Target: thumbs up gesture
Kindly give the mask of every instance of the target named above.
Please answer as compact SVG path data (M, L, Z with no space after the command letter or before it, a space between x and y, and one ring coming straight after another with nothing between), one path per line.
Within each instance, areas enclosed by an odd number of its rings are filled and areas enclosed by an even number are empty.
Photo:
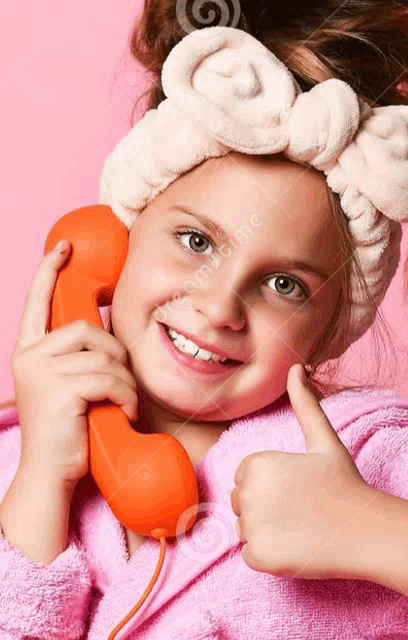
M352 578L356 576L358 563L366 533L359 533L364 515L364 509L378 492L364 481L346 448L337 435L307 383L302 365L295 363L288 372L287 388L291 404L306 439L307 453L291 453L275 451L262 451L251 454L242 460L235 474L236 485L231 494L232 509L238 518L237 531L243 545L242 556L246 564L252 569L281 576L311 579Z

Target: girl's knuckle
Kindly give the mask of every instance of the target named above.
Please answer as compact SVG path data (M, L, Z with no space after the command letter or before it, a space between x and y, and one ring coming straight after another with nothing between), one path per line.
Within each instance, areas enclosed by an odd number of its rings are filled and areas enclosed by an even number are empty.
M107 373L106 376L106 381L107 385L110 390L116 390L118 386L118 378L112 373Z
M86 319L77 319L73 324L73 326L77 334L80 337L84 336L87 332L89 328L90 324Z
M128 385L131 387L136 388L136 382L132 374L131 373L124 365L118 364L117 369L120 375L126 380Z
M244 503L248 503L252 502L254 497L253 495L253 491L247 487L244 487L240 489L239 496L240 501Z
M254 468L258 463L261 456L261 452L256 452L249 454L246 458L246 463L250 469Z
M27 367L27 360L30 356L30 355L26 350L25 352L21 352L13 355L11 359L11 365L12 371L16 372L20 372L26 369Z
M105 370L109 368L111 364L112 360L112 358L109 354L105 352L102 352L97 354L97 367L100 369Z
M263 565L262 557L260 560L257 548L254 548L253 542L248 539L242 550L242 556L245 562L251 569L256 570L260 570Z
M123 368L120 364L114 361L112 361L110 367L111 372L118 378L122 378L125 376Z
M120 345L119 355L119 359L123 361L123 362L127 362L128 354L126 347L125 347L122 345Z
M127 355L127 351L123 344L115 338L114 350L115 352L115 359L118 361L125 362L126 360Z
M20 357L17 355L13 355L11 359L11 368L12 372L16 373L19 372L21 363Z
M256 452L251 459L250 465L251 463L253 470L257 469L261 470L270 465L270 459L269 461L267 452L261 451L263 452Z

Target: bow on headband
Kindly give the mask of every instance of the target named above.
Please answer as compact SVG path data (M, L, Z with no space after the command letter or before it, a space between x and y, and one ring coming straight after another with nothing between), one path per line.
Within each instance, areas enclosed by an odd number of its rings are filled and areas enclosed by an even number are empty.
M210 27L191 32L172 49L162 67L162 85L167 98L155 109L150 110L117 145L105 163L101 180L100 203L109 205L117 216L130 230L137 216L156 196L181 175L208 158L222 156L232 151L253 154L283 153L293 161L308 163L325 174L328 186L339 195L366 282L378 307L398 266L401 234L400 222L408 219L408 106L401 105L373 108L360 99L349 85L336 78L319 83L308 92L303 92L287 67L257 39L242 30L228 27ZM353 268L352 273L352 302L349 344L359 338L374 321Z

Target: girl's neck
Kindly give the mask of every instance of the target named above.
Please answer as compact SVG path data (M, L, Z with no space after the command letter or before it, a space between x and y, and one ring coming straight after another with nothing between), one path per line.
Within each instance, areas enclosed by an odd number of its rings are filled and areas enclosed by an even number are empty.
M185 418L171 414L138 392L138 419L134 424L134 428L139 432L144 434L157 433L168 433L176 437L186 450L192 462L194 467L203 459L207 452L218 440L222 432L231 426L232 420L217 422L195 422Z

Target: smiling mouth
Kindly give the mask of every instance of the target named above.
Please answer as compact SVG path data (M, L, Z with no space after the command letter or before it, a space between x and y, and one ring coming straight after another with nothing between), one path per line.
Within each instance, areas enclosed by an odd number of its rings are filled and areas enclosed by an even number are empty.
M191 354L186 352L179 349L180 353L182 353L192 358L193 360L201 362L206 362L220 364L224 366L231 366L233 367L244 363L241 361L229 358L223 361L215 361L210 358L209 360L196 358ZM173 339L169 333L169 328L167 325L163 324L166 333L168 337L172 342L176 348L178 348Z

